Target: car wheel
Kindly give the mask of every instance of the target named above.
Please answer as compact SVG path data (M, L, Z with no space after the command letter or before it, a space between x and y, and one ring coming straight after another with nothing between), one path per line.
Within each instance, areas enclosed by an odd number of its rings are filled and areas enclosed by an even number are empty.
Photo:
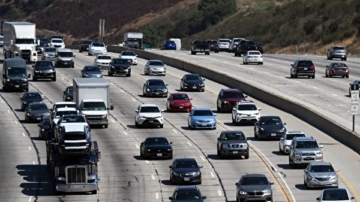
M294 76L291 72L290 74L290 77L293 78L294 78Z
M249 152L247 152L244 157L246 158L244 159L249 159Z
M139 125L135 119L135 126L138 128L140 128Z
M52 81L56 81L56 77L55 76L52 80Z
M131 73L130 73L125 76L127 77L131 77Z
M283 153L283 152L281 148L280 143L279 146L279 152L282 153Z
M37 77L33 76L33 81L37 81Z
M233 116L232 117L232 123L235 124L235 120Z
M257 139L258 139L258 137L255 130L254 131L254 138Z
M346 75L346 78L349 78L349 75Z
M290 156L288 158L288 163L291 167L292 166L292 162Z
M326 71L325 73L325 77L329 77L328 73Z
M94 194L97 194L97 190L95 190L90 193Z
M140 150L140 157L143 157L143 153L141 149Z
M219 106L217 106L217 112L220 113L220 111L221 111Z
M82 51L83 50L79 49L79 52L82 53Z
M163 128L163 124L162 125L161 123L160 128Z
M294 78L298 78L298 74L297 76L295 73Z
M330 75L329 73L329 77L332 77L331 73Z
M312 79L315 79L315 75L314 76L313 74Z
M345 57L344 60L345 61L348 59Z
M188 128L191 129L192 129L192 128L189 122L188 123Z
M309 80L311 77L312 76L308 76Z

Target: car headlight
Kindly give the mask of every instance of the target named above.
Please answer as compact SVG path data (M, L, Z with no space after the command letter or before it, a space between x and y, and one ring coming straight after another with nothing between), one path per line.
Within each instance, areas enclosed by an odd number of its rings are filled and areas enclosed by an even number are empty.
M149 152L152 150L150 149L145 150Z
M315 181L315 178L310 176L308 179L311 181Z
M56 180L61 181L66 181L65 177L56 177Z
M145 90L150 91L150 89L148 88Z
M179 174L173 171L172 170L172 174L176 176L179 176Z
M242 195L246 195L248 193L244 191L239 191L239 194Z
M264 130L261 126L260 130L264 131Z
M200 175L200 172L193 172L193 175L196 176Z
M150 70L155 71L155 69L154 68L150 68Z
M39 73L41 71L35 70L35 73Z
M40 130L43 132L46 130L43 128Z
M299 152L295 152L295 156L301 156L301 153Z
M27 112L27 116L30 116L32 114L28 113Z
M228 103L228 101L223 101L223 103Z
M315 152L316 155L322 155L322 152Z
M84 74L85 78L86 77L90 76L88 74Z
M283 128L279 131L281 132L285 132L286 128Z
M27 104L26 100L25 102L24 100L23 104Z
M45 113L42 115L47 116L51 115L49 114L51 113Z
M333 176L332 177L331 175L330 180L334 180L338 178L337 177L336 175Z
M28 79L21 79L24 81L28 81Z
M167 92L168 90L167 89L163 89L163 92Z
M256 116L257 116L260 114L258 113L253 114Z
M44 54L45 58L46 57L50 56L48 54Z
M244 148L247 148L248 146L248 144L242 144L243 149Z
M94 174L89 174L88 176L88 180L95 180L96 179L96 175Z
M11 79L6 79L7 82L11 81L9 80Z
M204 84L200 84L201 87L202 85L202 87L206 85Z
M267 194L271 194L271 190L269 189L265 189L267 190L263 190L263 193L269 195Z
M172 151L172 149L167 149L167 151Z

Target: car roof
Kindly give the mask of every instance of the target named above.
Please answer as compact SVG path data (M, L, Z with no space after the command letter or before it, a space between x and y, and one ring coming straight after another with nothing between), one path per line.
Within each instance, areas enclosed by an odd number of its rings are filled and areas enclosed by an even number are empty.
M63 115L63 117L67 116L72 117L82 116L84 115L76 114L67 114ZM64 108L59 108L62 109Z
M56 50L58 51L56 52L72 52L72 50L70 49L65 48L61 48Z
M77 109L72 107L63 107L58 109L57 108L57 112L66 111L77 111Z
M312 60L308 59L298 59L295 61L308 61L312 62Z
M200 74L186 74L183 76L188 76L193 75L200 76Z
M314 161L310 162L311 167L312 166L317 165L333 165L329 162L325 162L321 161L322 162L318 161Z
M158 136L156 137L148 137L145 139L168 139L165 137Z
M148 60L148 62L162 62L162 60Z
M179 186L175 189L178 190L195 190L199 191L198 187L194 185L189 185L185 186Z
M57 102L53 105L69 104L77 104L74 102Z
M322 190L324 191L322 192L329 191L341 190L345 190L346 192L348 191L344 188L327 188Z
M173 161L197 161L193 158L177 158Z
M164 81L161 79L149 79L146 81Z
M232 88L227 88L229 89L221 89L225 92L243 92L241 90Z
M293 141L294 140L301 141L317 141L312 137L294 137Z
M266 177L267 178L264 174L256 173L250 173L242 175L242 177Z
M301 131L287 131L286 134L304 134L305 136L305 133Z
M260 119L263 118L279 118L282 119L278 116L261 116Z
M199 108L195 108L194 111L208 110L212 111L211 110L211 109L207 107L203 107Z
M30 92L26 92L23 94L39 94L40 96L40 93L36 91L32 91Z
M237 102L237 104L242 105L248 104L255 105L255 103L253 101L249 100L242 100L244 101Z
M155 107L153 106L158 107L158 105L154 104L142 104L139 106L144 107L150 107L148 106Z
M84 130L84 126L83 124L79 124L73 125L74 124L70 125L71 124L67 125L68 124L64 125L63 126L65 130L65 132L83 132Z
M189 95L187 93L181 92L176 92L174 93L169 94L171 95Z

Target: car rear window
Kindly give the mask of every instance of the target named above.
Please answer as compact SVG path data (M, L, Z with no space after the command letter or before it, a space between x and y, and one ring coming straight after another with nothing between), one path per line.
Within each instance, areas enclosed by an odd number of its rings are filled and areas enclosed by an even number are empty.
M345 47L335 47L332 49L339 50L345 50Z
M346 67L348 66L344 63L335 63L334 62L333 67Z
M260 55L262 53L258 52L249 52L249 55Z
M227 92L223 94L223 98L245 98L244 94L241 92Z
M311 61L299 61L298 66L303 66L308 67L313 66L313 62Z

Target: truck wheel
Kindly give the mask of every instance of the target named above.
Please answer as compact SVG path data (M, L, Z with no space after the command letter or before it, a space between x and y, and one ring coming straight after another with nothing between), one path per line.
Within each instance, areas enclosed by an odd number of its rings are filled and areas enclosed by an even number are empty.
M106 124L102 126L105 128L108 128L108 124Z
M163 124L162 125L161 123L160 128L163 128Z
M191 50L191 55L195 55L196 54L192 51Z
M108 76L113 76L113 73L109 71L108 72Z
M245 159L249 159L249 154L248 152L245 156Z
M51 80L56 81L56 77L55 77Z
M83 50L79 49L79 52L82 53L82 51Z

